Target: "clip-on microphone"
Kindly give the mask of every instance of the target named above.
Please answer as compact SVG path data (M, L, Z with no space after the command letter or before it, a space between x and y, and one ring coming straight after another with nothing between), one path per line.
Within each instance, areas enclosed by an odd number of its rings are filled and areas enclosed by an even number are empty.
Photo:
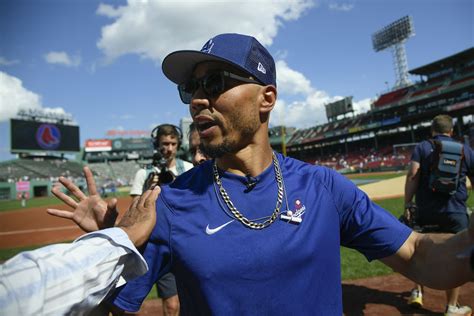
M250 176L251 175L246 175L247 181L246 186L247 188L245 192L248 192L252 190L256 185L258 181L258 179Z

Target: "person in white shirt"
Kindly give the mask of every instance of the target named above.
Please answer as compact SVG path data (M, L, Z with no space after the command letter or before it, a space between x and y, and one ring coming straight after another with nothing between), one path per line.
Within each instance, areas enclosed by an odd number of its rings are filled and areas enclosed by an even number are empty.
M153 163L141 169L136 172L130 193L132 197L140 196L149 183L145 183L152 173L156 174L160 180L161 184L166 184L172 181L177 176L191 169L194 166L189 162L176 157L177 153L180 148L182 141L182 136L181 131L177 126L170 124L163 124L154 128L151 133L151 137L155 151L156 152L153 158ZM171 175L165 179L159 176L164 170Z
M117 217L116 200L112 200L107 204L99 197L90 169L85 167L84 172L88 186L89 196L87 196L68 180L60 177L59 181L77 198L78 202L60 191L58 186L53 188L52 193L72 207L72 211L48 209L49 214L73 220L81 228L88 233L69 244L56 244L21 253L0 265L0 315L48 315L85 314L97 306L116 285L120 277L127 281L142 275L149 269L146 262L136 248L142 246L147 240L156 222L155 203L161 189L156 186L147 191L139 198L135 199L129 210L122 218L116 227L112 227ZM99 207L90 208L93 203Z

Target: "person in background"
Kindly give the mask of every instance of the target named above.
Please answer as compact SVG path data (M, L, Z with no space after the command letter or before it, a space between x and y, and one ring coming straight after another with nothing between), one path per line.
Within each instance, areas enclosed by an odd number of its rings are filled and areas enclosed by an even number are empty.
M192 160L193 165L196 166L200 164L209 159L209 157L203 153L199 147L200 147L200 143L199 132L197 129L196 125L194 122L190 124L188 136L189 142L189 150L191 154Z
M21 194L21 206L22 208L26 207L27 201L27 196L26 192L23 191Z
M85 314L99 304L115 285L120 276L127 281L144 274L147 270L147 264L137 249L146 242L155 224L156 216L154 204L161 188L156 187L146 192L136 201L122 218L117 227L113 227L117 214L114 201L101 207L89 208L90 203L103 202L97 192L90 168L84 167L84 173L88 184L89 196L85 195L67 179L62 177L58 180L73 194L79 202L61 192L57 186L51 192L72 207L73 211L48 209L49 214L69 219L75 222L80 228L89 233L80 237L70 244L56 244L21 253L0 265L0 309L2 315L50 315Z
M469 226L469 217L467 213L466 201L468 197L466 185L466 177L470 177L471 183L474 178L474 152L467 144L462 147L463 152L459 174L459 184L454 188L455 192L445 193L434 190L430 184L430 179L433 175L434 163L440 158L434 156L438 153L435 149L436 141L444 141L446 145L457 142L452 138L453 130L453 124L451 116L442 114L433 118L431 128L431 139L420 142L413 150L405 185L405 211L404 216L409 222L413 219L422 230L432 227L431 232L453 234L466 230ZM460 306L458 300L460 286L446 291L447 302L445 315L471 315L472 309L468 306ZM423 286L416 283L409 299L409 305L418 308L423 306ZM412 202L416 195L416 203ZM416 213L409 210L415 210L415 205Z
M130 193L132 197L140 196L146 187L150 174L155 174L159 175L163 168L172 173L175 177L192 168L192 164L184 160L177 158L177 153L181 146L182 138L181 130L177 126L170 124L163 124L155 127L151 133L151 137L155 152L152 164L148 165L145 168L139 169L135 175Z

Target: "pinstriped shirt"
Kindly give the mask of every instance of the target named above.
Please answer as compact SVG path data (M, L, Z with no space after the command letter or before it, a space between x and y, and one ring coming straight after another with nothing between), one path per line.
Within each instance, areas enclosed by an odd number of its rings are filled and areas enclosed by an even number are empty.
M107 294L116 284L120 276L128 280L144 274L148 268L146 263L122 229L118 228L112 228L86 234L69 244L56 244L21 253L12 258L0 266L0 315L41 315L84 314L102 301Z

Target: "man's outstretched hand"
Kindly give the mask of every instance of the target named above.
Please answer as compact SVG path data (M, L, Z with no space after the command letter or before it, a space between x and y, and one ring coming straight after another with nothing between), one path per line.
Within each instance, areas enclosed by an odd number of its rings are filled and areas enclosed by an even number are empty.
M89 232L114 226L118 213L116 207L117 203L117 199L112 199L107 203L98 195L95 182L91 171L88 167L84 167L84 174L86 179L89 195L84 194L76 185L69 180L63 177L59 177L59 182L68 190L75 199L63 193L58 186L53 187L52 192L59 199L72 208L72 210L47 209L47 212L52 215L73 220L77 225L85 231ZM160 187L156 185L147 190L140 196L134 199L129 209L124 215L117 226L124 230L127 234L132 242L138 247L144 244L148 239L156 223L156 214L155 207L158 196L161 191Z
M156 201L161 190L159 186L156 185L145 191L139 198L133 200L133 202L129 209L124 215L117 226L123 229L128 235L131 241L138 247L142 246L148 239L156 223L156 210L155 212Z
M97 192L96 185L91 171L86 165L83 169L87 184L89 196L85 195L72 181L60 176L59 181L76 199L73 198L61 192L59 185L53 187L52 192L56 197L72 208L72 210L47 209L47 212L52 215L72 220L82 229L87 232L95 231L101 229L113 227L118 214L116 207L117 201L115 198L107 202L103 200Z

